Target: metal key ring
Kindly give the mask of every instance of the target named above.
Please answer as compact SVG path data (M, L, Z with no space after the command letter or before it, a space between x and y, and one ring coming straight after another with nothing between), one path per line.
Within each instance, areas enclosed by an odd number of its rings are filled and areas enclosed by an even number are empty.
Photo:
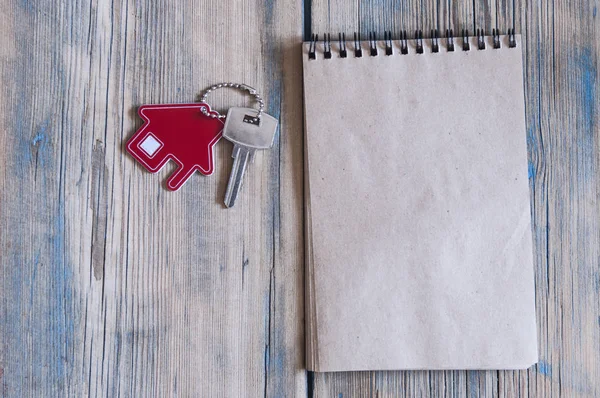
M215 85L214 85L205 91L200 99L201 102L207 103L206 99L211 92L224 87L234 88L248 91L255 99L259 104L259 108L255 120L259 120L264 108L264 101L261 96L257 93L256 89L244 84L230 83L220 83ZM213 118L225 119L226 115L208 113L208 112L205 108L201 108L201 112L206 116Z

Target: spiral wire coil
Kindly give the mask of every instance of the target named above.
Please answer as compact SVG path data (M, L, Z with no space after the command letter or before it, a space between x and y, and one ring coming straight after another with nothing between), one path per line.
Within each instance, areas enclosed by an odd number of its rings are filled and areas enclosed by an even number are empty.
M442 47L440 37L437 29L432 29L430 39L424 39L422 30L416 30L414 35L415 47L416 54L424 54L424 41L429 40L431 44L430 48L432 53L438 53ZM375 32L369 32L368 37L368 52L370 56L378 56L379 53L377 44L378 40ZM399 38L395 41L399 42L400 54L405 55L409 53L408 38L406 30L399 31ZM394 42L391 31L385 31L383 40L385 47L385 55L389 56L394 54ZM312 34L309 44L309 51L308 55L309 59L313 60L317 58L317 46L319 42L319 34ZM331 35L328 33L323 36L323 59L332 59ZM348 49L345 33L338 33L339 55L342 58L348 58ZM354 46L354 57L359 58L363 56L362 42L360 33L354 32L353 38ZM451 52L455 51L455 37L452 29L447 29L445 35L446 43L446 51ZM484 29L476 29L475 36L477 39L477 50L486 50L486 38ZM460 37L463 51L471 51L469 31L466 29L462 29ZM500 30L495 27L492 31L492 45L493 49L501 49ZM514 29L508 29L507 33L509 49L517 46Z

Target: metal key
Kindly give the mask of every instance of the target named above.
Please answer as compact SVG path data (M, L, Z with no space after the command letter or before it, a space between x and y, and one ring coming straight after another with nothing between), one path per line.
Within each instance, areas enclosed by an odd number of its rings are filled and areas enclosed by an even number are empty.
M242 185L243 179L248 162L252 162L256 150L268 149L272 147L278 123L277 119L263 112L257 117L258 113L257 109L234 107L229 109L224 127L222 136L234 144L232 156L234 160L225 195L225 205L229 208L233 207Z

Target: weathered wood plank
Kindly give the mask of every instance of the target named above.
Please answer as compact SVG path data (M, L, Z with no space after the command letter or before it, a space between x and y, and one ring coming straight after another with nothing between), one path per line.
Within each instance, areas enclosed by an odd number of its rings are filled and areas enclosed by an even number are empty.
M1 269L0 384L1 396L259 396L306 395L306 382L303 367L302 117L299 49L302 7L301 0L195 2L95 1L7 2L1 13L2 110L0 140L2 147ZM223 80L243 82L255 86L265 97L269 113L281 119L281 129L274 149L258 156L248 172L240 200L231 211L221 205L231 160L231 144L218 143L214 176L196 176L177 193L167 192L162 184L169 171L149 175L124 152L124 143L141 123L135 112L140 103L195 102L204 87ZM217 109L245 103L238 93L224 91L209 98Z
M597 3L590 1L540 3L525 1L490 0L471 2L418 1L380 2L358 0L353 2L313 0L313 11L319 13L327 3L327 25L323 25L319 15L312 17L312 31L374 30L380 34L385 28L397 32L404 28L411 34L419 28L426 32L435 27L443 31L449 26L459 36L461 29L469 29L471 36L476 28L483 28L488 35L494 27L504 32L513 25L523 38L530 180L532 199L537 317L539 334L540 363L527 371L489 371L316 373L309 377L315 396L447 396L451 397L474 396L497 397L530 396L600 396L600 360L598 343L600 336L599 270L600 222L598 169L599 165L598 70L600 43ZM346 10L357 8L361 11L357 17L348 17ZM392 15L394 26L387 25L387 15Z
M592 396L599 394L598 327L598 241L599 237L598 202L598 68L599 47L595 3L582 1L557 3L543 7L527 3L525 11L520 17L521 30L528 32L526 45L527 103L532 105L527 112L534 192L537 196L534 209L535 233L538 261L541 266L536 269L539 317L545 321L540 338L540 363L534 381L539 395Z
M2 79L1 128L1 216L2 312L0 378L2 395L215 395L304 393L301 284L302 236L299 229L301 204L299 61L294 44L300 37L301 5L287 1L272 1L264 8L249 2L212 4L123 2L66 2L62 4L9 2L0 12ZM598 29L596 4L590 1L546 3L517 2L511 18L512 2L480 3L464 2L354 2L350 4L313 0L313 31L375 31L440 27L446 18L455 29L485 26L486 31L513 19L518 31L524 35L527 115L534 222L537 297L541 364L527 372L374 372L315 375L311 387L317 396L472 395L499 396L590 396L599 395L598 326L598 115ZM259 156L246 182L247 195L234 211L224 213L219 204L227 176L229 148L221 143L217 152L217 173L210 178L197 177L176 195L167 192L123 154L122 143L140 124L133 109L142 102L189 101L196 98L203 85L224 79L252 82L267 95L271 113L279 115L283 124L277 146L268 156ZM219 93L212 98L217 107L239 101L235 93Z

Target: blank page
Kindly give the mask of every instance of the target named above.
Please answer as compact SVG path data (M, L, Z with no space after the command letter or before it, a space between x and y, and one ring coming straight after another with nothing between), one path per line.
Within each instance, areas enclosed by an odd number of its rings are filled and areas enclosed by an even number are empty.
M417 54L412 41L408 55L400 55L397 42L390 57L380 47L378 56L369 56L367 44L363 43L363 57L356 59L350 47L347 58L341 58L335 47L331 59L323 59L323 50L319 45L316 60L308 60L308 43L303 48L306 144L307 272L307 329L308 369L321 371L421 369L525 369L537 361L530 205L524 107L521 42L517 35L517 48L508 48L508 37L501 37L502 49L493 49L490 37L485 50L477 50L476 38L472 38L471 50L449 52L442 45L438 54L425 45L424 54Z

